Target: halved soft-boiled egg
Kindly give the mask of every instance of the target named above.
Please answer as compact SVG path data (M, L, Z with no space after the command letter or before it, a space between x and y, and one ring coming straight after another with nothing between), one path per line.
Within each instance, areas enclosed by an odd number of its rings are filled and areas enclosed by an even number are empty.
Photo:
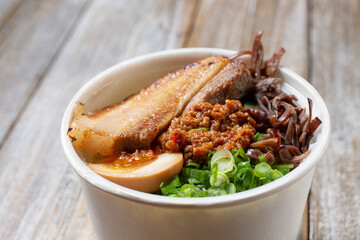
M183 165L183 157L182 153L163 153L158 156L155 160L148 164L134 168L126 168L116 167L112 164L106 163L89 163L88 166L95 172L105 178L113 182L126 187L136 190L151 193L158 191L160 188L160 184L167 181L176 175L180 173Z

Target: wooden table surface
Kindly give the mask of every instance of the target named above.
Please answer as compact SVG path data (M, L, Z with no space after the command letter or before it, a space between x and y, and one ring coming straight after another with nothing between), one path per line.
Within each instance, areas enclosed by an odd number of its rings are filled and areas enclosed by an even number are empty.
M316 87L326 102L330 112L332 124L332 135L328 149L317 167L298 239L360 239L360 162L357 150L360 150L360 67L360 2L356 0L343 1L313 0L304 1L248 0L157 1L125 0L0 0L0 227L0 239L94 239L95 235L89 219L77 177L67 162L60 143L60 122L66 106L77 90L93 76L118 62L137 56L156 51L184 47L211 47L246 50L251 48L252 40L257 31L264 30L263 44L268 57L280 45L288 51L281 62L307 79Z

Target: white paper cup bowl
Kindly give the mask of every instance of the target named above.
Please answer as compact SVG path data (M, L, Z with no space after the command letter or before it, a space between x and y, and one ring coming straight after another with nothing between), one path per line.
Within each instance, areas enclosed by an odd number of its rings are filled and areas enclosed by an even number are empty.
M179 240L204 239L210 240L221 239L296 239L302 215L310 187L316 164L320 159L326 148L329 139L330 129L330 121L328 112L325 104L318 92L304 79L287 68L280 68L277 74L284 79L283 90L297 96L299 105L307 108L307 97L313 100L313 116L318 116L323 122L316 133L315 141L311 146L312 151L299 167L283 177L275 181L260 187L231 195L205 198L174 198L135 191L115 184L103 178L88 168L86 164L76 153L67 134L68 129L76 102L84 103L88 110L93 111L118 102L130 95L149 85L155 80L170 72L197 60L213 55L221 55L230 56L236 52L231 50L207 48L186 48L159 52L138 57L118 64L97 75L81 88L70 102L63 117L61 129L61 141L68 160L75 171L80 177L80 181L92 222L99 239L124 239L128 240L165 239Z

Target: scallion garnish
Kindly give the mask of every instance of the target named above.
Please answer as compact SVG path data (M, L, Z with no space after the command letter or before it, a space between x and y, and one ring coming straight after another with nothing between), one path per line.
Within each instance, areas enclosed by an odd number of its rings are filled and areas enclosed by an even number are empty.
M210 178L210 185L213 187L217 187L226 188L230 183L230 181L226 174L222 172L218 171L216 175L212 174Z
M267 174L267 177L272 181L273 181L283 176L283 173L276 169L272 169L274 170L270 170Z
M243 105L243 106L245 109L248 108L258 108L259 106L256 102L252 101L247 101L249 102L245 102Z
M220 150L213 155L211 159L211 166L214 166L212 165L217 164L218 171L225 173L229 172L233 170L235 165L235 160L234 162L233 156L230 151L226 150Z
M212 197L212 196L216 196L227 195L228 194L226 190L222 188L217 188L209 187L211 188L207 189L207 196Z
M279 164L269 165L264 156L259 157L259 162L256 164L247 156L242 148L230 151L226 150L221 150L217 152L213 152L208 155L207 159L202 168L196 163L189 163L183 168L181 174L166 182L161 184L161 194L173 197L210 197L230 194L247 190L266 184L279 178L288 173L294 166L293 164Z
M238 191L243 191L249 189L251 183L253 178L253 168L249 167L244 167L239 170L234 179L234 183Z
M178 176L175 176L170 182L166 183L162 183L160 186L161 193L164 195L168 195L172 194L176 192L176 188L182 185Z
M291 169L294 168L294 164L276 164L271 167L274 169L276 169L283 173L284 175L290 172Z
M257 142L261 140L259 139L265 135L265 134L257 132L254 137L254 142Z
M266 158L264 156L260 156L259 159L260 162L266 162Z
M236 193L236 188L234 184L235 183L230 183L227 188L227 193L230 194Z
M180 176L181 180L182 178L185 183L186 181L186 180L190 183L189 179L195 179L199 181L201 183L206 186L210 186L209 182L211 174L211 172L207 170L201 170L190 168L188 168L184 167ZM194 180L190 180L193 181L194 183Z
M235 155L236 156L240 156L243 160L244 161L250 161L250 158L247 156L242 148L239 148Z
M192 163L188 163L185 167L195 167L197 169L201 168L200 167L200 165L196 163L190 162Z
M259 178L266 177L267 171L268 173L271 169L271 166L265 162L261 162L257 164L254 168L254 175Z

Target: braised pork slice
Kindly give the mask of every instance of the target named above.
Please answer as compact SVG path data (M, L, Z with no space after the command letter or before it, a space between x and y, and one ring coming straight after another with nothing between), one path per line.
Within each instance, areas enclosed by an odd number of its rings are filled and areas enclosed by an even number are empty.
M213 105L218 104L224 104L226 99L233 99L238 100L244 96L248 91L250 89L254 87L255 85L254 79L252 77L250 72L242 60L238 59L234 59L227 65L198 92L192 99L187 106L184 112L191 108L195 105L201 102L207 102Z
M229 59L222 56L217 56L204 59L189 65L184 68L171 73L153 83L152 85L121 103L102 110L96 114L88 115L81 113L76 114L67 134L72 138L74 147L95 154L102 156L111 156L122 151L133 151L137 149L149 149L153 140L157 137L158 133L166 128L174 116L179 116L193 96L211 79L222 69L229 63Z

